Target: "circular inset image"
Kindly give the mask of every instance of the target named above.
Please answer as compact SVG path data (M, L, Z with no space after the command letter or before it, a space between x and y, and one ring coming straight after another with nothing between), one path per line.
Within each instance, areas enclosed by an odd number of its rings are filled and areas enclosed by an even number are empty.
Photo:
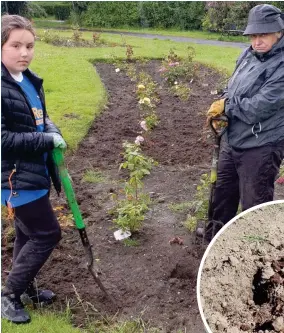
M197 289L197 296L199 308L207 333L284 333L284 199L256 206L240 214L222 228L209 245L202 259L198 274Z

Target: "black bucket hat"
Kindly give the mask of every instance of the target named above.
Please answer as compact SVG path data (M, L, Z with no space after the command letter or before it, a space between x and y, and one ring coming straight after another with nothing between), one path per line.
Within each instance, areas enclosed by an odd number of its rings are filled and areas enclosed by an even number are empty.
M267 33L280 32L278 31L284 30L284 15L281 10L272 5L264 4L262 5L258 5L252 8L249 13L248 22L247 26L243 34L244 35Z

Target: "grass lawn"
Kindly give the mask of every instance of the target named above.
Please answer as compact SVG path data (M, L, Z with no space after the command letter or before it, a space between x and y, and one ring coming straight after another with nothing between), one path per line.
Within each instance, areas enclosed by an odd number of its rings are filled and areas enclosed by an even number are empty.
M30 68L44 79L47 107L50 117L62 131L70 150L75 150L88 131L95 118L102 110L107 100L107 94L101 81L92 64L98 61L112 61L114 55L122 59L126 58L126 48L121 46L117 47L87 48L71 48L57 47L38 41L36 45L35 58ZM194 46L196 53L195 60L231 73L234 68L236 60L242 49L182 43L164 40L148 40L140 38L116 35L103 32L102 36L106 41L121 44L129 44L133 47L134 57L156 58L160 59L165 57L172 48L179 56L186 56L187 46ZM2 320L2 332L9 333L73 333L85 331L73 328L68 322L68 316L59 317L47 312L32 312L32 324L17 326ZM102 328L98 332L117 333L143 332L143 325L129 322L112 325L107 329ZM59 31L60 35L71 37L72 31ZM92 32L83 32L83 38L92 39ZM92 328L89 332L96 332ZM38 29L38 33L44 32ZM136 325L135 331L132 325Z
M111 29L103 28L96 28L84 27L91 30L115 31L122 32L131 32L153 34L160 34L160 35L185 37L201 39L215 40L230 41L243 42L247 42L249 38L242 36L231 36L223 35L219 33L197 30L186 31L182 30L172 29L163 30L150 28L115 28L109 28ZM36 28L67 28L67 27L71 28L71 24L67 22L55 22L54 20L38 19L33 19Z
M32 319L31 323L23 325L17 325L9 322L5 320L1 320L1 332L6 333L85 333L87 332L76 328L71 326L67 316L62 316L64 315L59 316L53 313L48 312L44 311L38 312L32 312L31 315Z

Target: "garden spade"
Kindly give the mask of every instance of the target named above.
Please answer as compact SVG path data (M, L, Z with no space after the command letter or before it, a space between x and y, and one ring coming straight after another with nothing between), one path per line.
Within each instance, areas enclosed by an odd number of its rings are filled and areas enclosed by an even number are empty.
M83 220L75 195L67 168L65 167L63 151L59 148L55 148L53 151L53 158L58 168L60 177L67 200L68 203L73 215L76 227L79 232L81 239L87 258L87 267L94 279L97 284L107 297L115 304L114 300L107 292L94 268L94 260L93 256L92 247L89 242L86 230L86 227Z
M211 241L211 238L217 233L215 232L222 228L223 224L221 221L217 221L212 219L213 215L213 202L215 194L216 185L217 177L217 171L219 156L220 149L221 139L227 129L228 124L228 120L227 116L223 115L221 116L214 117L210 119L210 126L214 134L215 140L212 160L210 176L210 184L211 184L209 197L208 212L208 221L205 226L204 235L205 238L209 237Z

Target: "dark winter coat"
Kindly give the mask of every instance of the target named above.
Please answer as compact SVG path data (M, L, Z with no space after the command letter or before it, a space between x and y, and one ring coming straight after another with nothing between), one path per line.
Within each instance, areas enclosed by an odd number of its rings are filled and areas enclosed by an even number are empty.
M50 176L52 180L56 190L59 194L61 187L57 169L52 159L51 153L54 146L52 137L40 132L37 132L35 119L30 106L23 92L20 87L11 76L2 63L1 68L1 149L1 180L3 189L10 189L8 178L14 168L16 172L11 177L13 191L22 190L29 190L50 189ZM49 119L46 111L44 95L42 84L43 80L27 69L24 73L34 85L43 106L43 113L45 128L44 132L55 132L60 134L59 130ZM44 156L45 151L49 153L45 163ZM46 165L48 170L48 175L46 171Z
M268 53L260 55L254 52L251 47L244 51L237 62L237 66L228 84L226 96L228 98L225 108L225 112L229 119L229 124L227 134L229 144L234 148L247 149L277 143L284 140L284 36Z

